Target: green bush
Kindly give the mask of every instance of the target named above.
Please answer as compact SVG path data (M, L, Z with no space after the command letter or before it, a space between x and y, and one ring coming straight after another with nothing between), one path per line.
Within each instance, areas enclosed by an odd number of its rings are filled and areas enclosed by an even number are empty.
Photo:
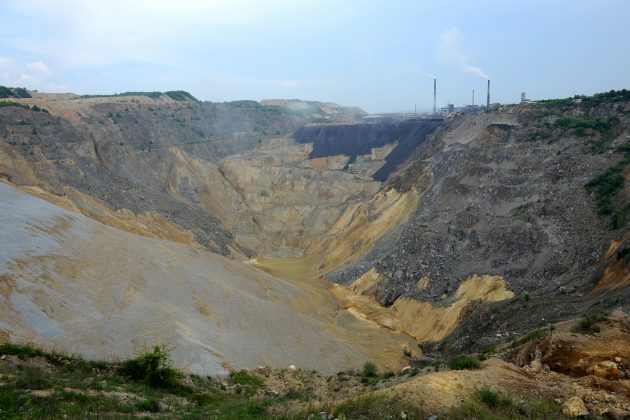
M169 91L165 92L165 94L174 100L179 101L185 101L189 100L193 101L197 101L197 100L194 96L189 93L188 92L179 90L180 91Z
M450 366L452 369L456 370L471 369L475 369L480 368L481 364L479 360L471 356L464 356L451 361Z
M364 363L363 368L363 376L366 377L376 377L378 374L378 369L376 365L372 362L368 361Z
M571 106L576 99L581 100L583 105L590 107L599 105L603 103L614 102L621 102L630 101L630 90L623 89L618 91L612 90L608 92L594 94L594 96L576 95L572 98L558 99L552 99L539 101L539 104L547 108L565 108Z
M394 372L390 371L382 373L382 378L384 379L388 379L396 376L396 374Z
M181 372L172 367L172 360L166 347L162 346L154 346L152 351L146 351L140 354L137 358L124 362L120 372L137 381L141 381L150 386L156 388L175 388L180 386L180 381L183 376Z
M595 324L609 320L609 314L604 311L600 311L590 314L585 314L581 320L576 326L571 329L571 332L584 334L589 333L598 333L601 329Z
M9 106L20 107L26 109L30 109L29 105L11 101L0 101L0 107L11 107Z
M612 201L623 187L625 182L623 172L630 163L630 154L627 154L622 160L599 175L594 178L585 185L586 189L590 192L595 192L596 196L598 211L598 215L608 215L613 213L613 206ZM620 220L617 222L612 222L616 225L624 222ZM619 217L624 218L623 214Z
M547 332L541 329L532 331L516 340L511 343L511 347L514 348L524 344L528 342L538 340L543 338L547 336Z
M0 86L0 98L31 98L31 96L25 88L11 88L4 86Z
M153 398L151 398L144 400L140 401L137 405L137 409L140 411L154 413L158 413L160 410L160 405L157 399Z
M500 403L500 397L498 393L489 388L485 387L476 391L475 396L482 402L490 407L497 407Z

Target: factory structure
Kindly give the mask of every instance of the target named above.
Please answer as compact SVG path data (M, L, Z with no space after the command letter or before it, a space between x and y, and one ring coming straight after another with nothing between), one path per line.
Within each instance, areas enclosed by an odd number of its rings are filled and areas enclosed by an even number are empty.
M443 107L439 108L439 113L437 106L437 79L433 78L433 114L434 116L451 114L456 112L471 113L480 112L500 106L498 103L492 104L490 101L491 98L490 93L490 80L487 80L486 102L485 106L475 104L475 90L472 90L472 99L471 104L463 107L455 107L455 105L450 103ZM521 99L523 103L525 97L523 92Z

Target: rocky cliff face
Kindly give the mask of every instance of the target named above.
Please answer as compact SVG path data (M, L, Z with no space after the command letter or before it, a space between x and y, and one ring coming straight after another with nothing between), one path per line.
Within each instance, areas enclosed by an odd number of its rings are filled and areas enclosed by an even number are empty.
M627 176L627 146L630 123L628 102L614 102L595 105L581 104L519 106L484 114L456 117L438 137L442 147L428 159L420 154L390 178L390 183L403 182L407 173L417 167L431 174L432 181L420 198L418 208L407 225L383 238L363 260L327 275L336 281L349 282L365 273L372 263L379 279L369 293L384 306L394 305L406 296L444 307L456 301L456 290L469 276L481 273L501 276L516 294L515 298L496 303L481 303L471 314L462 316L463 322L449 339L451 346L468 346L503 340L495 335L505 336L594 310L628 306L628 265L623 253L627 237L627 212L630 193L622 178L615 188L607 184L612 172ZM611 190L610 211L602 211L602 198L603 190ZM600 185L587 188L597 178Z
M293 132L311 120L311 114L293 112L277 106L265 106L251 100L225 104L203 103L190 100L174 100L164 95L156 99L146 96L82 97L72 96L58 98L40 94L38 98L22 100L26 104L37 104L50 112L36 112L20 107L3 107L0 111L0 145L3 151L0 157L0 171L19 184L39 185L58 194L64 194L63 189L68 186L104 202L114 210L124 208L136 213L155 211L168 220L193 232L198 242L214 252L227 255L233 240L232 228L236 222L247 225L251 216L244 212L237 193L228 184L218 169L223 158L248 151L267 143L271 139ZM337 116L345 121L348 116L339 112L344 108L337 106L331 118ZM225 186L228 190L215 191L218 184ZM197 165L191 174L190 165ZM205 171L204 179L199 177Z

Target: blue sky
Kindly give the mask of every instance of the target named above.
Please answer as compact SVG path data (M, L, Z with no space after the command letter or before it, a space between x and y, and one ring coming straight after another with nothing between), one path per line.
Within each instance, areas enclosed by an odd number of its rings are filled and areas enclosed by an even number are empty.
M218 101L243 99L294 98L329 101L359 106L371 112L412 110L415 102L420 110L432 107L432 75L438 77L438 105L470 103L473 88L478 102L485 101L485 75L492 79L492 100L506 103L517 102L523 90L533 99L570 96L630 87L630 37L627 32L630 19L630 0L548 0L454 1L252 0L207 1L121 0L0 0L0 84L57 92L110 93L136 90L187 90L200 99Z

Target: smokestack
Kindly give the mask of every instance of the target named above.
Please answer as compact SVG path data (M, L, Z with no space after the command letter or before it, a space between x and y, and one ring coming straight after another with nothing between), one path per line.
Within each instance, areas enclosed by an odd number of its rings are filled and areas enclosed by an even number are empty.
M436 80L438 80L434 78L434 93L433 110L433 114L436 114L437 111L436 106Z
M490 104L490 81L488 78L487 85L487 108L489 108Z
M475 91L473 88L472 93L472 106L474 106L475 102Z

